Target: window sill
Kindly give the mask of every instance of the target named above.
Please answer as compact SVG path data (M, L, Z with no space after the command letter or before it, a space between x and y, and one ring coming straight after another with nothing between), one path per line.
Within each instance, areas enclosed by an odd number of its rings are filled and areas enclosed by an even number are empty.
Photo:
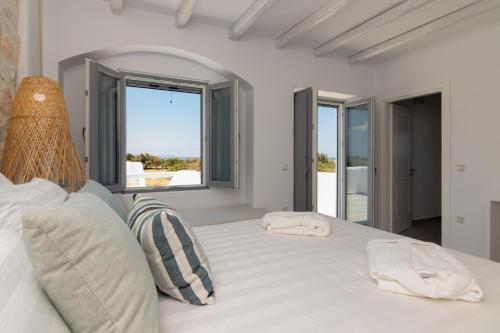
M209 188L208 186L204 185L201 185L197 186L182 186L160 187L150 187L132 188L128 188L120 192L123 194L146 193L165 192L167 192L188 191L201 190L208 190Z

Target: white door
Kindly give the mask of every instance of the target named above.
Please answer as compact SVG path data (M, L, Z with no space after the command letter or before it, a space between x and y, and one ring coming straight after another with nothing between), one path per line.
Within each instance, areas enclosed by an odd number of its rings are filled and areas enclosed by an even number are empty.
M407 107L396 104L392 104L392 175L393 180L392 185L392 232L398 233L411 227L412 221L411 192L412 176L412 163L411 159L412 153L411 131L412 125L412 112Z

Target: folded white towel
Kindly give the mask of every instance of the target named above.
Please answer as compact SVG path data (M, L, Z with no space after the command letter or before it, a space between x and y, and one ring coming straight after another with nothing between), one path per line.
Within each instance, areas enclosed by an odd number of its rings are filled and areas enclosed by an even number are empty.
M406 295L427 297L437 299L461 300L473 302L478 302L482 299L483 293L474 276L466 267L441 247L435 244L409 239L388 239L386 240L370 240L367 245L367 250L369 261L369 272L371 277L377 281L378 287L382 290Z
M269 233L283 234L326 237L330 235L331 229L331 224L328 218L320 214L312 212L271 212L273 213L267 213L263 218L262 225Z

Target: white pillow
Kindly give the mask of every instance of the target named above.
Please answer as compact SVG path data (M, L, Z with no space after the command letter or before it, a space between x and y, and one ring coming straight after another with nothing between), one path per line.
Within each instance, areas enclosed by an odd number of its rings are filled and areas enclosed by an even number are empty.
M58 185L47 180L38 178L34 178L31 182L18 185L13 184L2 175L0 178L0 229L6 228L20 234L22 230L22 216L25 210L33 208L50 206L64 202L68 197L68 193Z
M20 237L16 234L6 229L0 229L0 332L16 332L20 333L37 332L52 332L50 333L70 332L68 328L56 310L51 303L46 294L35 279L32 268Z
M2 174L0 172L0 189L1 189L5 186L12 186L13 184L9 179Z
M73 193L67 201L57 207L31 210L23 216L23 239L37 278L73 332L135 332L154 333L159 331L159 317L158 294L144 254L139 244L121 218L102 200L90 193Z

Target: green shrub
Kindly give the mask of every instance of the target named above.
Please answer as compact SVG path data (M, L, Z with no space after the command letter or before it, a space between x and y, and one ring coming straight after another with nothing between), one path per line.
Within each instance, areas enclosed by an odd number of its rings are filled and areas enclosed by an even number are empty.
M336 160L331 160L329 159L327 154L325 153L318 153L317 161L318 160L317 166L318 172L324 172L335 173L336 171Z
M147 153L143 153L135 155L128 153L126 156L127 161L134 162L142 162L144 170L155 170L153 169L169 171L192 170L201 171L201 163L200 159L193 158L189 159L182 159L177 157L167 158L163 159L157 156Z

